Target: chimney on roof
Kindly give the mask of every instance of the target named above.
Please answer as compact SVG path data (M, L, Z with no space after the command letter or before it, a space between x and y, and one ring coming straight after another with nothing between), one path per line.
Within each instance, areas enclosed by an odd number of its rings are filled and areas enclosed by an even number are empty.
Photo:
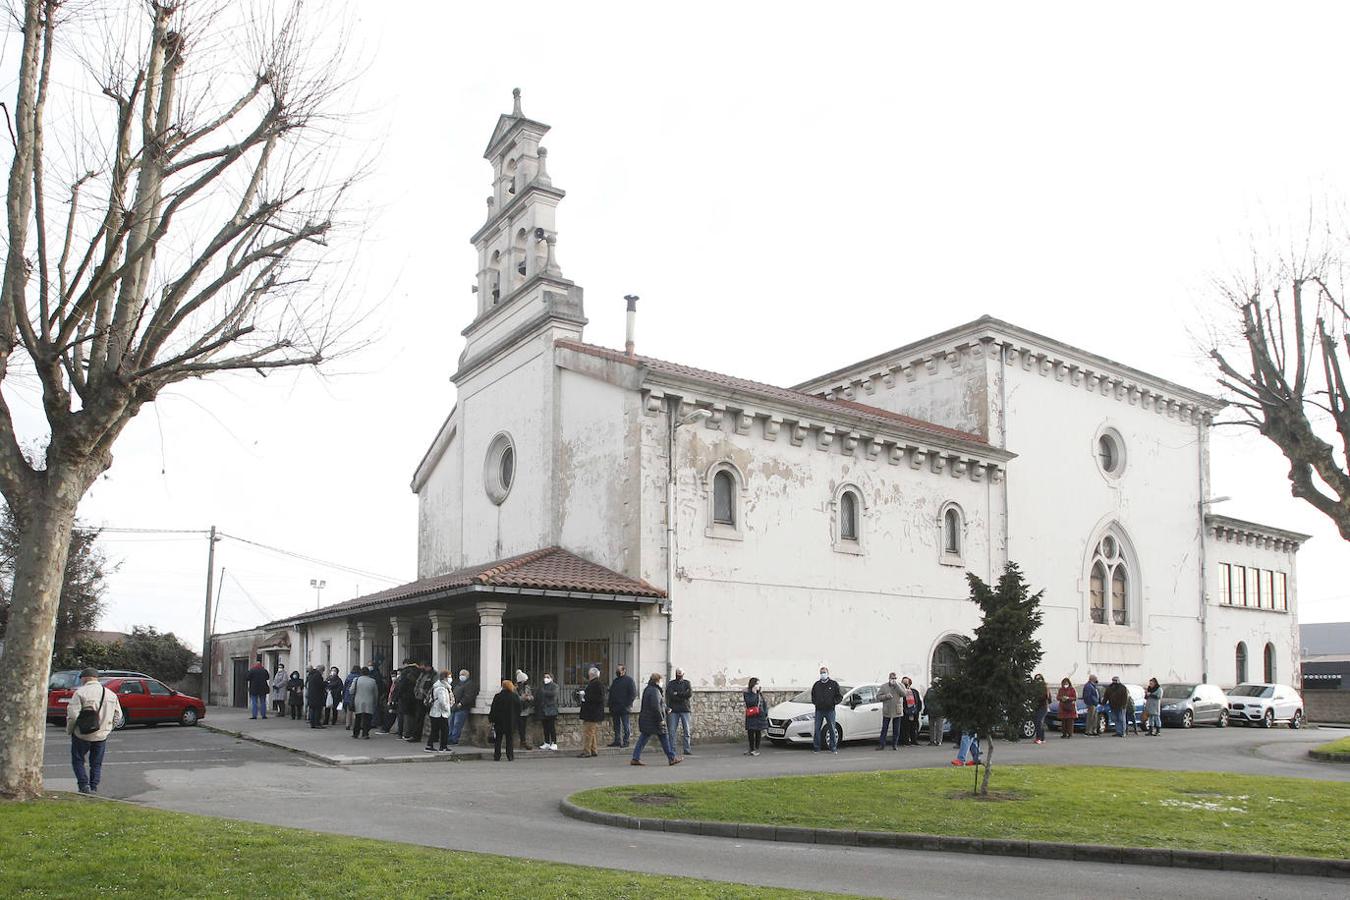
M624 298L627 304L627 316L625 350L625 354L630 357L634 356L635 348L635 332L636 304L639 299L638 295L625 295Z

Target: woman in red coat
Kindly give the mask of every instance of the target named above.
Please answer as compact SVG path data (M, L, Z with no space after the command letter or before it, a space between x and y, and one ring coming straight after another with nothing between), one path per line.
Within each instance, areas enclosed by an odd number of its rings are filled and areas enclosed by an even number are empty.
M1077 712L1077 694L1070 680L1066 677L1062 681L1057 693L1057 699L1059 706L1059 716L1062 732L1061 738L1072 738Z

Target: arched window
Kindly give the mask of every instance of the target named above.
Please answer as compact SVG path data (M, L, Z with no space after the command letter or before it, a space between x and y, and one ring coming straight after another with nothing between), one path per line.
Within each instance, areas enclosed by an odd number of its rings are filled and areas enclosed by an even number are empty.
M962 509L954 502L948 502L941 508L938 521L940 549L940 562L950 565L961 565L964 548L964 517Z
M1130 601L1131 563L1120 540L1115 535L1107 533L1096 545L1089 573L1089 612L1091 621L1096 624L1108 624L1116 626L1127 626L1131 624Z
M945 677L955 674L959 653L959 648L953 640L944 640L935 648L932 660L930 681L941 677Z
M513 246L513 258L515 263L516 281L522 280L527 275L527 233L523 227L517 232Z
M499 301L501 296L500 283L501 256L500 251L495 250L492 252L489 276L489 289L491 294L491 298L494 305Z
M1235 665L1236 683L1243 683L1248 680L1247 675L1248 652L1245 642L1239 642L1236 647L1235 660Z
M1268 683L1274 683L1276 680L1276 661L1275 648L1273 643L1266 643L1264 651L1264 681Z
M714 475L713 523L735 527L736 523L736 488L735 481L731 473L726 470L720 470Z
M840 500L840 540L858 541L858 504L856 492L846 489L842 494Z
M508 177L507 194L513 196L516 192L516 181L517 161L513 159L508 161L505 171Z

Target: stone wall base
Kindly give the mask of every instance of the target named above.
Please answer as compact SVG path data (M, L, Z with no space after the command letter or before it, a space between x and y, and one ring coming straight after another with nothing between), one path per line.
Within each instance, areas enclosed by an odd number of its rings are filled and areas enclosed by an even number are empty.
M1350 723L1350 690L1308 690L1303 692L1306 717L1309 722L1316 723L1324 722L1331 723Z

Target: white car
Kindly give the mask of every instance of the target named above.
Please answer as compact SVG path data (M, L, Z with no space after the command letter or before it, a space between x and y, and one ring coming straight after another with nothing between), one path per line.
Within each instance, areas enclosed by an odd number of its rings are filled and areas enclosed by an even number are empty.
M1293 729L1301 728L1304 723L1304 711L1301 697L1292 687L1268 683L1244 683L1227 692L1229 703L1229 721L1234 724L1250 725L1258 723L1267 728L1273 727L1277 722L1285 722Z
M870 683L856 686L839 686L844 700L836 708L836 735L838 742L866 739L874 741L878 739L882 721L882 703L877 699L878 683ZM778 744L812 744L815 708L811 700L811 690L807 689L790 699L774 706L769 711L768 739ZM822 734L822 746L827 742Z

